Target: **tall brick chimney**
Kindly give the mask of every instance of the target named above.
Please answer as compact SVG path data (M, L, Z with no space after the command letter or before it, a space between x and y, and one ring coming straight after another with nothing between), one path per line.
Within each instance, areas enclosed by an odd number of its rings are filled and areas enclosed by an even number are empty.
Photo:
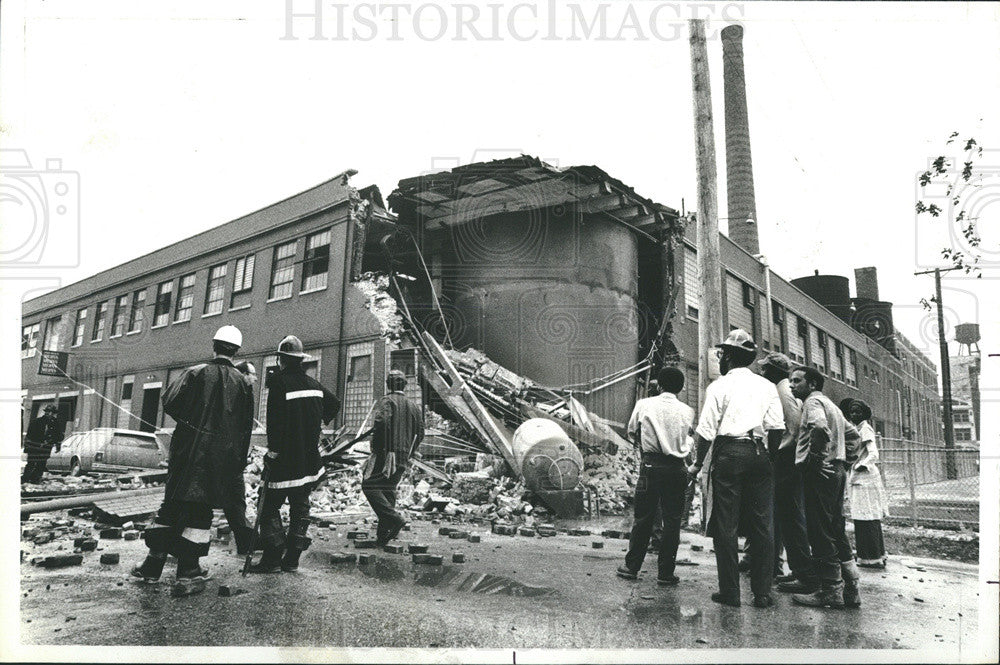
M728 218L728 237L750 254L760 254L749 131L742 43L743 29L740 25L729 25L721 31L724 63L724 90ZM748 223L748 219L753 219L754 223Z
M879 293L876 267L864 267L855 269L856 293L858 298L875 301L879 301Z

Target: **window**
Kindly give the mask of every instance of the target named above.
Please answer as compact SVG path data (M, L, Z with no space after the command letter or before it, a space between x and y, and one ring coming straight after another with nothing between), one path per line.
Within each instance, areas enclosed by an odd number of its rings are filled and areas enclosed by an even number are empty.
M144 310L146 298L146 289L141 289L134 292L132 300L132 306L130 314L128 332L133 333L141 331L144 318Z
M113 401L116 390L117 381L116 377L106 377L104 381L104 388L103 395L108 399L98 399L99 406L98 421L100 426L112 426L116 421L116 417L117 410L108 400Z
M728 299L728 314L730 327L740 328L746 331L757 340L754 311L745 304L748 285L732 275L727 273L725 277L725 287Z
M130 429L130 422L134 379L134 375L127 375L123 377L121 395L121 399L119 405L121 407L118 414L116 427L123 429Z
M267 418L266 406L269 391L267 387L267 377L268 369L273 367L278 368L278 360L276 355L271 355L264 358L260 371L258 383L260 387L260 403L257 420L260 427L266 430Z
M855 349L847 349L848 363L845 375L848 385L857 386L857 355Z
M971 441L972 439L970 430L960 429L956 429L954 432L956 441Z
M174 322L181 322L190 320L193 306L193 301L194 289L196 277L194 273L181 277L178 290Z
M126 312L128 304L128 295L122 295L115 299L115 304L112 319L112 327L110 337L114 338L120 336L124 333Z
M962 411L956 411L953 415L953 422L958 423L969 423L969 416L968 412Z
M88 311L87 308L83 308L78 311L75 324L72 346L75 347L80 346L83 342L87 315Z
M699 311L700 288L698 277L697 256L694 250L685 246L684 249L684 285L686 309L687 316L692 319L697 320Z
M249 306L251 302L251 297L254 267L255 263L255 255L253 254L237 259L235 266L233 286L230 309L235 309Z
M371 356L368 355L364 356L358 356L351 358L349 375L347 379L349 382L356 381L365 381L371 379Z
M817 341L820 352L819 356L822 358L821 369L823 371L832 370L830 362L830 357L828 340L828 336L824 331L817 329ZM817 358L817 364L821 361Z
M777 351L785 351L784 341L785 337L785 312L781 305L776 302L772 301L772 318L773 324L772 329L774 338L771 342L772 348Z
M153 327L163 326L169 323L169 319L172 302L173 286L173 281L169 280L158 285L154 309Z
M836 365L833 372L835 378L841 380L845 380L846 376L846 359L843 345L839 340L834 340L835 355L837 359Z
M94 327L92 332L91 343L102 341L105 330L109 302L106 301L99 304L97 307Z
M21 357L22 359L34 357L37 352L38 339L40 331L40 323L35 324L22 327L22 340Z
M60 338L62 319L61 315L51 318L46 322L46 326L43 344L43 349L47 351L58 351L60 346L61 339Z
M269 300L286 298L292 296L292 285L294 277L294 260L296 249L296 241L274 247L271 281L269 292Z
M743 305L748 308L753 309L754 305L753 291L748 283L742 283L743 297Z
M221 313L223 308L223 304L225 288L224 281L227 271L227 264L221 264L210 268L208 278L208 284L206 292L206 297L203 316L208 316Z
M300 291L304 292L325 289L327 285L331 235L330 229L322 232L308 236L306 240L305 256L303 264L302 281Z

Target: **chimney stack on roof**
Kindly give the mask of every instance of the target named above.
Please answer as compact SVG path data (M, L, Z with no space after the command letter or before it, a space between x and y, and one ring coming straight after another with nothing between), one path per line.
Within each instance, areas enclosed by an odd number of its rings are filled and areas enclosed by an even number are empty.
M855 269L856 292L857 298L875 301L880 301L876 267L865 267Z
M724 63L724 92L728 216L728 235L731 240L751 254L756 255L760 253L750 143L742 43L743 29L740 25L729 25L721 31Z

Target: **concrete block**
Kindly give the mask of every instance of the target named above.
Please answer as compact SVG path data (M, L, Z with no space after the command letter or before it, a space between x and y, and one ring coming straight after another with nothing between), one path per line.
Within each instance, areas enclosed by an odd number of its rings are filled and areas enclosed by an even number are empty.
M346 537L350 540L368 539L369 535L368 531L362 531L354 530L348 532Z
M557 535L557 530L553 527L538 527L537 530L538 535L542 537L553 537Z
M120 553L103 553L100 557L100 563L108 565L115 565L119 564L120 560Z
M370 553L364 553L358 555L358 565L368 565L374 563L377 559L377 555Z
M140 533L138 530L131 529L133 530L129 530L123 531L123 536L124 540L128 541L135 540L139 539Z
M426 553L430 547L425 544L420 544L412 543L408 546L407 551L411 554L419 554Z
M96 550L98 543L96 539L83 537L85 538L78 538L74 540L74 547L79 548L83 552L88 552Z
M44 568L57 568L71 566L81 565L83 560L82 554L72 554L68 555L57 555L45 557L38 565Z
M460 552L454 552L452 555L452 563L465 563L465 554Z
M523 536L534 537L536 533L535 529L531 527L521 527L518 529L518 533Z
M330 559L330 563L335 564L353 563L356 561L357 555L353 553L345 552L336 552L331 554Z
M454 530L449 534L449 538L454 539L466 539L469 535L467 531L458 530Z
M120 539L122 536L122 530L119 528L108 528L100 531L98 536L102 539Z
M481 541L481 536L478 534L469 534L467 538L468 542L471 543L480 543Z
M353 542L356 549L375 549L377 545L377 541L373 539L364 539L357 539Z
M384 551L388 553L397 554L405 552L405 545L401 543L394 543L390 542L384 547Z

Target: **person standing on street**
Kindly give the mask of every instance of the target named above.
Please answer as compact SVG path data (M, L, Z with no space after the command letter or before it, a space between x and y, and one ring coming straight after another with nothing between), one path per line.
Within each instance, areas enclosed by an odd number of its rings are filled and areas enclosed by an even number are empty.
M143 563L130 572L138 580L151 582L159 579L168 553L178 559L175 595L185 595L202 591L210 573L200 567L199 559L208 553L213 508L224 506L237 489L232 486L245 464L253 420L252 389L232 361L242 344L242 333L235 327L227 324L218 330L213 340L214 360L188 369L166 388L163 397L164 411L178 423L171 439L165 497L152 523L143 533L149 552Z
M236 547L236 551L239 556L245 556L249 551L252 530L246 518L246 498L244 472L245 467L249 462L249 447L242 456L245 461L244 465L237 470L236 476L229 484L232 493L228 500L223 506L223 511L232 531ZM244 376L251 388L251 395L257 380L256 370L253 364L247 361L242 361L234 365ZM249 446L250 438L247 441ZM255 398L252 403L256 403Z
M377 546L382 547L397 536L406 522L396 509L396 488L407 468L407 463L424 437L424 423L420 406L405 397L403 392L406 385L405 375L400 370L390 370L386 379L387 394L375 404L370 456L365 465L362 484L362 491L378 518L376 533Z
M29 423L23 447L27 456L27 462L21 478L21 483L38 483L41 479L54 446L59 453L64 435L65 424L58 421L58 407L54 404L46 404L43 408L42 415Z
M629 436L640 444L641 462L634 503L634 523L624 564L617 569L617 576L635 581L644 560L652 531L662 515L663 527L658 549L658 584L665 586L676 585L680 580L674 573L688 478L686 467L686 459L692 448L691 432L694 416L692 408L680 401L676 396L684 386L684 373L676 367L665 367L659 371L658 384L661 392L658 396L645 398L637 402L628 425Z
M761 363L762 375L775 386L781 403L786 428L777 449L770 451L774 470L774 527L774 536L776 579L779 583L812 577L810 567L811 561L808 541L801 472L795 465L795 452L801 413L801 404L791 391L788 377L793 364L784 353L772 352ZM780 554L783 546L791 573L787 576L782 576Z
M887 499L882 479L877 465L879 454L876 444L875 432L870 423L872 415L870 407L863 400L852 400L849 410L849 419L859 430L860 439L859 456L848 474L848 487L850 515L853 520L858 562L859 566L885 569L886 557L881 521L887 514Z
M811 551L813 580L798 580L778 585L781 591L800 591L791 597L795 602L806 606L840 608L860 605L858 586L859 575L844 529L844 503L846 480L847 439L858 437L855 428L846 421L838 407L822 393L825 378L817 369L809 367L795 367L791 373L790 386L794 395L804 401L796 449L796 464L802 471L808 537Z
M309 495L326 473L320 457L319 447L322 425L333 420L339 411L340 399L305 372L302 363L310 357L304 353L302 342L293 334L282 339L278 347L279 370L267 377L267 428L268 450L264 459L267 480L260 512L260 535L263 551L262 559L249 569L253 573L295 572L298 568L300 555L312 542L307 536L310 508ZM280 509L287 499L289 506L289 525L287 535L283 527Z
M697 460L688 469L690 476L697 477L711 446L712 464L709 474L712 503L707 532L713 537L718 571L719 591L712 594L712 601L736 607L740 605L737 532L742 510L749 511L746 522L751 545L751 585L755 607L768 608L775 602L770 594L773 577L773 474L768 450L779 447L784 428L781 403L775 385L748 369L756 358L757 346L746 331L737 328L719 345L721 377L708 386L696 433L697 437Z

